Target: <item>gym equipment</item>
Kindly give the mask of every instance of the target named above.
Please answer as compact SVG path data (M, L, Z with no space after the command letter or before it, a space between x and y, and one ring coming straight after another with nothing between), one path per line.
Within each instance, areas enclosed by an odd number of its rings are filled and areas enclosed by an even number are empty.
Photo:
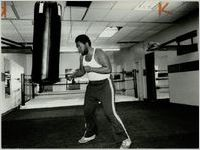
M59 55L60 47L61 25L61 5L57 4L57 2L37 2L35 3L34 14L34 26L33 47L32 68L32 81L36 83L43 84L51 84L55 83L59 81Z
M22 105L24 106L26 102L40 95L61 95L83 93L85 93L85 89L82 87L85 87L88 83L88 81L80 80L69 80L67 76L72 74L70 73L67 73L63 74L58 75L61 82L60 82L53 84L47 84L49 83L41 84L37 84L31 80L31 75L24 75L24 73L21 77L22 91ZM115 75L119 76L118 78L114 78L113 81L115 85L116 94L125 95L129 92L133 92L135 98L138 98L137 84L136 73L139 71L135 69L128 71L123 70L120 72L112 72L112 76L116 76ZM43 90L42 89L40 93L40 86L42 86ZM54 91L54 89L58 89L58 91Z

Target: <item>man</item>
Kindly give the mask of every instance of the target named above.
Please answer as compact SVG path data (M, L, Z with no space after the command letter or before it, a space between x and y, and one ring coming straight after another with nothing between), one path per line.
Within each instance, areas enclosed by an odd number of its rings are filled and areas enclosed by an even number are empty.
M131 144L131 140L120 118L117 114L115 108L114 100L115 96L113 84L111 78L111 74L112 70L110 61L108 57L105 52L100 49L95 49L91 47L91 41L87 35L79 35L75 40L76 46L80 54L80 68L73 73L70 78L79 77L83 76L85 73L88 75L89 81L86 91L85 95L84 106L84 114L86 123L86 127L85 132L83 136L79 141L79 143L86 143L94 139L98 133L97 132L97 127L95 115L95 111L99 101L101 102L106 116L111 124L114 131L114 136L117 142L122 142L120 148L129 148Z

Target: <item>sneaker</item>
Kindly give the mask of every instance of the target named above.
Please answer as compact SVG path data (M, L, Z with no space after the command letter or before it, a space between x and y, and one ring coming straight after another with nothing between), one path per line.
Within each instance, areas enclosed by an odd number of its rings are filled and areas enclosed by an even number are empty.
M132 143L130 139L125 139L127 140L122 141L122 143L120 147L120 149L126 149L130 148L131 144Z
M93 136L89 137L85 137L83 136L78 142L82 144L85 143L89 142L90 141L95 139L96 137L95 133Z

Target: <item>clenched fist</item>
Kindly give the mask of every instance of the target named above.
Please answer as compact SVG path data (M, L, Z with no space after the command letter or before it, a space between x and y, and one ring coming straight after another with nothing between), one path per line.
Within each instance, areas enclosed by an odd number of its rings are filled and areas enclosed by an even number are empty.
M92 71L92 68L89 66L84 66L84 70L88 73Z

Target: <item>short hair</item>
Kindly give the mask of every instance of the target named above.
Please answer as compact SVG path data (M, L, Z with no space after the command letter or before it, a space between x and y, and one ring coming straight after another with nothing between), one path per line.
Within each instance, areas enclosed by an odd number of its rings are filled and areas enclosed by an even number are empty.
M75 40L76 44L78 42L80 42L84 44L86 44L88 41L89 46L91 46L91 42L88 36L84 34L80 34L82 35L77 36Z

